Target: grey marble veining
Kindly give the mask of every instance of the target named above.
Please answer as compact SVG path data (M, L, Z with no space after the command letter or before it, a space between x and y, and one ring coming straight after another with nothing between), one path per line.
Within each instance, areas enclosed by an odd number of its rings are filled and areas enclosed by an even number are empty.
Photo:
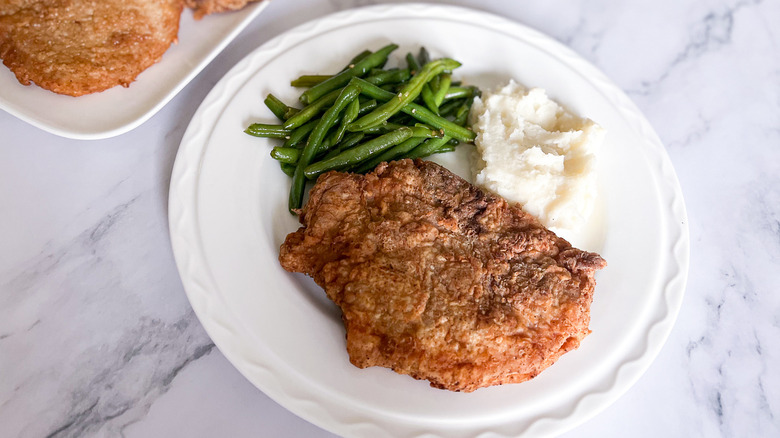
M373 0L321 1L276 0L210 65L157 115L136 130L112 139L84 142L57 138L0 112L0 423L0 437L66 437L243 436L327 437L332 435L289 413L247 382L217 350L200 325L184 295L171 252L167 228L167 189L177 145L196 107L222 75L259 44L296 25L336 10L379 3ZM648 372L612 407L568 433L567 437L780 437L780 153L780 1L672 1L612 2L604 0L532 2L458 0L451 3L496 13L533 27L559 40L596 65L629 94L651 122L665 144L683 188L691 233L691 263L686 298L671 336Z
M164 219L153 221L139 220L152 198L147 191L114 206L79 234L29 261L4 283L0 304L3 310L0 367L3 371L0 423L9 436L87 436L98 432L114 434L143 415L156 398L167 390L181 369L211 351L214 345L205 334L183 296L170 255L150 243L167 239ZM36 419L28 424L13 422L20 413ZM44 403L30 404L30 394L46 395ZM138 273L132 265L147 266Z

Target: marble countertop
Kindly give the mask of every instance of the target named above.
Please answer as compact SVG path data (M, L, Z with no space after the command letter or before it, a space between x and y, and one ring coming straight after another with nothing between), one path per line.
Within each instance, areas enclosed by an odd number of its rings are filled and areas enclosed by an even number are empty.
M171 436L204 437L328 437L333 435L289 413L245 380L219 352L202 328L187 301L173 259L167 228L166 205L171 170L179 142L196 108L219 78L254 48L291 27L338 10L381 2L368 0L328 1L275 0L227 49L155 116L127 134L105 140L79 141L56 137L0 111L0 408L0 437ZM780 58L780 1L715 0L707 2L662 0L637 2L565 1L528 2L460 0L452 3L501 14L554 37L600 68L629 95L649 119L666 146L681 183L688 210L691 240L691 262L686 295L675 327L657 359L638 382L610 408L564 435L572 437L780 437Z

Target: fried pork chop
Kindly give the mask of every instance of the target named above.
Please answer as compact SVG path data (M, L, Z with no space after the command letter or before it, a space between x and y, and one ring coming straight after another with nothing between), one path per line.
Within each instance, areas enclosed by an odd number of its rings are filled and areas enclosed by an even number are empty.
M237 10L241 9L249 3L260 0L185 0L186 6L193 9L195 19L200 20L206 15L222 12Z
M488 194L432 162L404 160L381 165L372 173L364 175L330 172L319 177L299 218L304 227L288 235L280 250L280 263L286 270L310 275L342 310L350 361L357 367L383 366L418 379L427 379L433 387L469 392L485 386L521 382L535 377L565 353L578 347L589 331L589 311L595 284L594 273L607 265L599 255L577 249L542 226L538 220L499 197Z
M183 4L181 0L8 0L0 2L0 57L5 65L13 71L20 83L27 85L33 83L57 93L76 96L97 92L119 85L127 86L144 70L159 60L172 43L176 41Z

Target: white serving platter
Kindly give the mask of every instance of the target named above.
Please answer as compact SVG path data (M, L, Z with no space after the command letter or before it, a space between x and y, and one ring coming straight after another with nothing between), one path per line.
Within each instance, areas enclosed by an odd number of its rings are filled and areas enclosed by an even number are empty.
M183 137L172 175L169 204L169 222L174 253L187 295L198 317L218 348L249 381L295 414L330 431L348 437L425 437L552 436L574 427L607 407L630 387L652 363L671 330L683 298L688 267L689 239L685 207L677 179L661 141L638 109L601 72L566 47L539 32L491 14L449 6L406 4L376 6L345 11L299 26L259 47L228 73L204 100ZM469 394L446 392L383 368L359 369L349 364L339 310L309 278L285 272L278 264L278 250L286 235L300 226L287 210L289 179L269 155L274 140L253 138L242 132L250 122L275 120L261 102L270 91L286 102L294 102L300 91L289 87L289 81L301 74L338 71L344 62L365 48L376 49L391 41L400 45L396 59L424 44L434 57L447 56L463 62L453 76L488 90L512 78L528 86L545 88L550 96L574 111L601 124L609 131L599 161L599 208L590 226L578 235L567 236L577 245L602 254L610 265L598 274L589 338L530 382L481 389ZM455 152L437 157L436 161L466 177L471 146L461 145Z
M270 0L252 3L240 11L209 15L198 21L194 19L191 11L186 9L182 13L177 43L171 46L160 61L141 73L128 88L117 86L102 92L76 97L60 95L33 85L25 86L19 83L13 73L4 66L0 66L0 109L5 111L37 127L59 136L83 140L107 138L119 135L135 128L150 118L166 104L227 46L250 22L268 6Z

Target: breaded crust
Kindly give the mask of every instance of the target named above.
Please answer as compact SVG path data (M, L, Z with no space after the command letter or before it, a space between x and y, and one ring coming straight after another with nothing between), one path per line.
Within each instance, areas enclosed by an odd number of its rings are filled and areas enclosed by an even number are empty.
M33 83L57 93L75 96L102 91L118 85L127 86L143 71L159 60L172 43L176 41L183 4L181 0L11 0L0 3L0 57L5 65L13 71L20 83L27 85Z
M209 14L231 11L241 9L249 3L260 0L185 0L186 6L193 9L195 19L199 20Z
M578 347L589 332L590 310L595 283L594 272L607 264L598 254L581 251L542 226L539 221L499 197L488 194L432 162L405 160L379 165L375 172L364 175L331 172L320 176L301 215L302 228L288 235L280 250L280 263L286 270L310 275L342 310L350 361L358 367L383 366L418 379L428 379L433 387L469 392L485 386L521 382L535 377L565 353Z

